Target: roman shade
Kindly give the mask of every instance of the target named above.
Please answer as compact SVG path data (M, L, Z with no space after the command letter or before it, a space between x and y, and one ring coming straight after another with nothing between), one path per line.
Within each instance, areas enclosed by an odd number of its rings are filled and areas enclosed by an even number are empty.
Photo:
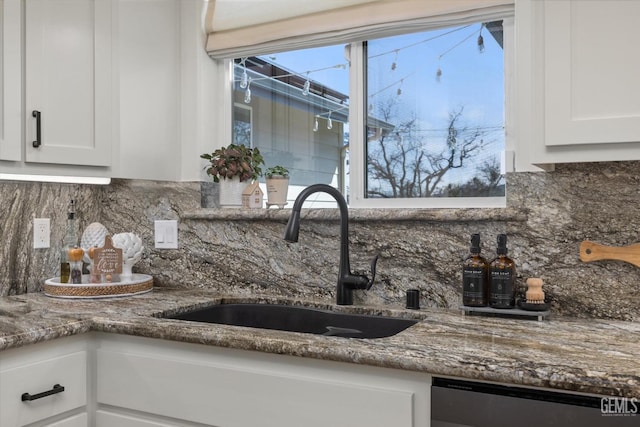
M316 46L366 40L426 29L430 25L447 26L487 20L513 10L514 0L326 0L313 2L296 0L210 0L205 19L205 28L208 34L206 48L210 56L216 58L228 58L264 54L307 47L312 44Z

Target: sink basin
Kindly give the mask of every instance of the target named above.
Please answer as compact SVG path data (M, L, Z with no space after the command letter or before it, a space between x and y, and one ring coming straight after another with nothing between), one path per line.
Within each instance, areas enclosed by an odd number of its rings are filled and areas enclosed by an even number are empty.
M368 315L339 313L315 308L274 304L241 303L237 304L222 304L168 317L174 319L268 329L353 338L380 338L394 335L417 323L417 320Z

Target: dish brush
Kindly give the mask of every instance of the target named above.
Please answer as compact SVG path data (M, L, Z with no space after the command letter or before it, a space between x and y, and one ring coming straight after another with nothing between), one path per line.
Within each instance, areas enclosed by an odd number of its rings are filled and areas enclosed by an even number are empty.
M545 294L542 288L543 284L543 280L539 278L530 278L526 280L527 289L526 294L526 304L545 304Z

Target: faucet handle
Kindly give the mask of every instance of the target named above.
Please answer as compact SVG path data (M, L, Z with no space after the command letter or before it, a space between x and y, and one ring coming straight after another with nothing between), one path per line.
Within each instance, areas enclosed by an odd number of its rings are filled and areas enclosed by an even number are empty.
M377 255L372 259L371 264L371 270L372 276L370 280L368 282L366 286L366 290L369 290L372 286L374 282L376 273L376 267L379 256L380 255Z

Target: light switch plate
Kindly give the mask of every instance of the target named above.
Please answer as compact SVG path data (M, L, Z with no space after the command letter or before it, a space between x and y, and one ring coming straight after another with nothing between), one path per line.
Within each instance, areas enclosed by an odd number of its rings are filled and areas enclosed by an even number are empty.
M50 218L33 218L33 245L34 249L45 248L50 248Z
M156 220L154 223L155 234L154 232L155 249L178 249L178 225L177 220Z

